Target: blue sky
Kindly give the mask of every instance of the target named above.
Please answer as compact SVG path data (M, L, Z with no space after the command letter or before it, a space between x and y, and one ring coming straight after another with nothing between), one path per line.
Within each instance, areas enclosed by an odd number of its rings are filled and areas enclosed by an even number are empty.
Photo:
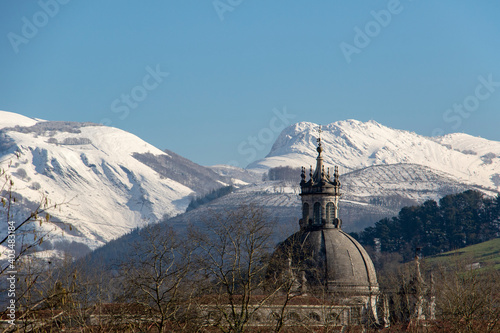
M342 119L375 120L384 125L425 135L460 132L500 141L500 2L453 0L431 1L417 0L363 1L165 0L136 1L116 0L99 1L57 0L23 1L12 0L0 2L0 109L42 119L100 122L131 132L161 149L167 148L202 165L229 163L245 166L254 159L265 156L282 126L302 121L326 124Z

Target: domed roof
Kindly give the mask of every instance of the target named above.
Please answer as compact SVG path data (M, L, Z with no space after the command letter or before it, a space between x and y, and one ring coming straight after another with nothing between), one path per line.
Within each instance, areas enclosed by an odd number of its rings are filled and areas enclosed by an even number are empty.
M364 248L352 237L338 228L325 228L319 227L303 229L294 234L281 244L277 251L288 249L288 253L292 249L292 267L297 270L304 271L308 287L312 287L320 285L326 286L329 292L343 294L347 296L362 296L378 293L378 285L374 265Z

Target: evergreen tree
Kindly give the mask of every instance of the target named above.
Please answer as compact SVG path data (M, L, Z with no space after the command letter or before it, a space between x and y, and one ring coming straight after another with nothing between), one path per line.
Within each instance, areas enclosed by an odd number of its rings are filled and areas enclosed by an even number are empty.
M420 248L423 255L428 256L489 240L500 235L500 194L495 198L485 197L483 193L477 191L469 190L462 193L454 194L443 197L438 204L433 200L429 200L418 206L403 207L397 217L383 219L375 223L374 227L369 227L355 236L363 245L374 247L376 237L380 240L381 252L400 253L405 261L411 260L414 256L416 248Z

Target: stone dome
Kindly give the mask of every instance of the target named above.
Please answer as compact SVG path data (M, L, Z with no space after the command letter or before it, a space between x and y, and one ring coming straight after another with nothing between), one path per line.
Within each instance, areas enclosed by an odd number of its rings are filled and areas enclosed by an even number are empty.
M340 294L347 297L358 296L367 296L377 294L379 289L374 265L364 248L352 237L339 228L331 228L318 227L303 229L292 235L277 248L278 253L284 250L288 253L292 250L291 265L297 276L299 272L304 272L308 290L313 289L318 286L325 286L330 293Z

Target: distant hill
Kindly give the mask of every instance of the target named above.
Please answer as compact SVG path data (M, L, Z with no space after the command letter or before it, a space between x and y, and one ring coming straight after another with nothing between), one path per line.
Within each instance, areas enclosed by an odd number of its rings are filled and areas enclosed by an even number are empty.
M466 247L456 250L425 258L426 262L437 264L448 264L452 262L464 263L472 266L468 266L472 268L492 267L500 271L500 238L496 238L491 240Z
M0 169L4 169L12 179L16 200L15 211L11 211L12 217L17 222L24 220L44 195L53 203L67 203L50 212L50 220L42 224L31 224L28 229L38 230L38 234L50 234L39 247L38 252L50 256L61 255L63 251L73 256L80 256L134 229L184 212L193 195L203 195L211 190L230 184L230 178L220 175L209 168L198 165L170 151L164 152L126 131L97 124L59 121L47 121L25 117L11 112L0 111ZM1 239L6 236L7 227L0 230ZM35 237L35 232L28 232L26 237ZM5 216L0 205L0 217Z

